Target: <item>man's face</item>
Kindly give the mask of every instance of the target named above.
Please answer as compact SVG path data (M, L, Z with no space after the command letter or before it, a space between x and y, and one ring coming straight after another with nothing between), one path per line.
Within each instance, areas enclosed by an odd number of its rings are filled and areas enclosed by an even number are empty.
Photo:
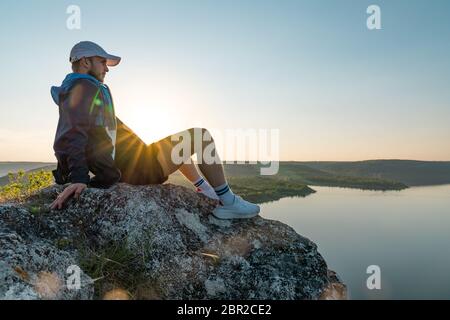
M109 70L107 66L107 61L105 58L97 57L92 57L90 60L90 67L87 73L94 77L101 82L104 82L104 79L106 74Z

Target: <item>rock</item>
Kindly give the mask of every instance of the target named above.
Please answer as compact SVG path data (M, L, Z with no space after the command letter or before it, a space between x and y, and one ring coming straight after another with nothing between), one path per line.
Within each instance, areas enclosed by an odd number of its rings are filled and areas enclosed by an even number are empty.
M183 187L173 185L135 186L118 184L107 190L87 189L78 200L71 200L63 211L46 210L63 186L51 186L22 204L0 204L0 299L99 299L103 298L158 299L333 299L346 297L346 289L335 273L330 271L314 243L298 234L290 227L282 223L257 217L249 220L218 220L210 214L216 202ZM76 286L78 274L80 286Z

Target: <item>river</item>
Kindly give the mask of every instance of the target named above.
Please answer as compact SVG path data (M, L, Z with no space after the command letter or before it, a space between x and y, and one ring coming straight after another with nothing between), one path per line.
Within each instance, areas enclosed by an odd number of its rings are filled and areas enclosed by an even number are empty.
M327 262L329 268L337 272L348 287L350 299L450 299L450 185L414 187L401 191L368 191L330 187L311 187L318 192L306 197L285 198L261 205L261 217L282 221L291 226L300 234L310 239L318 245L318 249ZM367 280L372 274L367 273L367 267L375 265L380 268L380 289L368 289Z

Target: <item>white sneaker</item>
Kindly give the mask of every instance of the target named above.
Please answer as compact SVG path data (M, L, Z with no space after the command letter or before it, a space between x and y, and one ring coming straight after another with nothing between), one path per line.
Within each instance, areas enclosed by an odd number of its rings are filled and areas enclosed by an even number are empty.
M225 206L221 206L223 205L217 207L213 210L213 214L216 218L221 219L242 219L251 218L257 216L260 211L260 207L257 205L249 202L243 199L239 196L235 195L234 201L231 205Z
M215 200L219 200L219 198L213 189L204 189L200 187L198 187L196 191L198 193L200 193L211 199Z

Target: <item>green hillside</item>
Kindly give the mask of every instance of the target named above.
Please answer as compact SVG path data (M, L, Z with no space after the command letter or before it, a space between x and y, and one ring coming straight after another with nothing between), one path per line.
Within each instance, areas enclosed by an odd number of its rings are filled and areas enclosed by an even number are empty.
M302 189L305 185L316 186L332 186L378 190L401 190L409 186L443 184L450 183L450 162L417 161L411 160L367 160L369 161L346 162L280 162L279 172L273 176L260 176L260 164L224 164L225 172L236 189L242 187L243 192L252 197L252 192L262 194L261 190L258 191L256 187L252 190L252 184L264 186L264 194L271 194L271 198L275 199L282 193L288 196L290 187L298 195L302 195ZM18 163L10 162L1 162L0 169L5 173L19 169L32 170L43 168L50 170L54 168L55 164L22 162ZM170 178L171 182L184 185L190 187L189 183L180 175L175 174ZM0 186L8 182L8 177L0 177Z
M349 176L354 177L361 177L392 180L401 182L409 186L445 184L450 183L450 161L445 161L441 162L431 161L399 160L367 160L369 161L347 162L302 162L300 163L314 169L323 171L332 174Z
M17 165L10 165L9 167L15 168L16 169L6 172L5 176L0 177L0 186L3 186L9 183L9 179L7 175L10 172L15 173L19 171L20 170L24 170L27 174L31 172L34 172L42 170L46 171L50 171L56 169L56 164L48 163L26 163L30 165L28 166L23 166L21 161L21 163L17 163ZM2 168L2 163L0 163L0 168ZM31 169L26 170L28 169L27 168L33 168ZM34 164L36 165L31 165Z
M329 172L315 168L312 168L300 162L280 162L279 172L275 175L271 176L263 176L269 179L286 179L298 183L315 186L332 186L354 188L369 190L401 190L407 188L407 185L393 180L370 177L361 177ZM225 164L225 170L228 177L248 177L260 175L260 165L245 164L241 165L233 164Z
M315 192L315 191L307 186L303 182L275 177L264 177L257 175L254 176L245 174L247 173L243 169L240 176L234 175L228 176L228 181L234 192L238 194L247 200L258 203L278 200L284 197L290 197L297 196L304 197ZM170 183L184 186L193 190L195 189L190 182L179 173L178 172L173 174L169 178L168 183Z
M301 189L303 185L320 186L332 186L364 189L371 190L399 190L407 188L407 185L389 178L382 178L368 174L359 176L350 170L340 172L312 167L308 166L304 163L296 162L281 162L278 174L271 176L260 176L260 165L246 164L225 164L224 166L227 177L231 179L235 179L235 183L240 179L241 183L248 184L250 180L243 178L250 178L261 177L272 182L274 186L289 182ZM170 180L175 183L189 186L189 183L180 175L175 174ZM8 181L7 176L0 178L0 185L5 185ZM40 167L48 170L54 169L55 165ZM321 164L317 161L316 165Z
M410 186L439 184L450 183L450 162L440 162L401 160L368 160L370 161L347 162L280 162L279 171L275 176L260 176L260 164L225 164L224 168L230 183L234 190L245 198L258 203L275 200L288 196L305 196L315 191L307 186L330 186L377 190L401 190ZM40 169L49 170L55 169L55 164L22 162L18 163L9 162L0 163L0 169L6 172L11 171L16 171L20 169L35 171ZM192 188L191 184L179 173L175 173L170 177L168 182ZM8 184L8 176L0 177L0 186Z
M44 162L0 162L0 177L6 176L9 172L17 172L22 169L22 170L26 171L43 167L51 165L54 165L54 163Z

